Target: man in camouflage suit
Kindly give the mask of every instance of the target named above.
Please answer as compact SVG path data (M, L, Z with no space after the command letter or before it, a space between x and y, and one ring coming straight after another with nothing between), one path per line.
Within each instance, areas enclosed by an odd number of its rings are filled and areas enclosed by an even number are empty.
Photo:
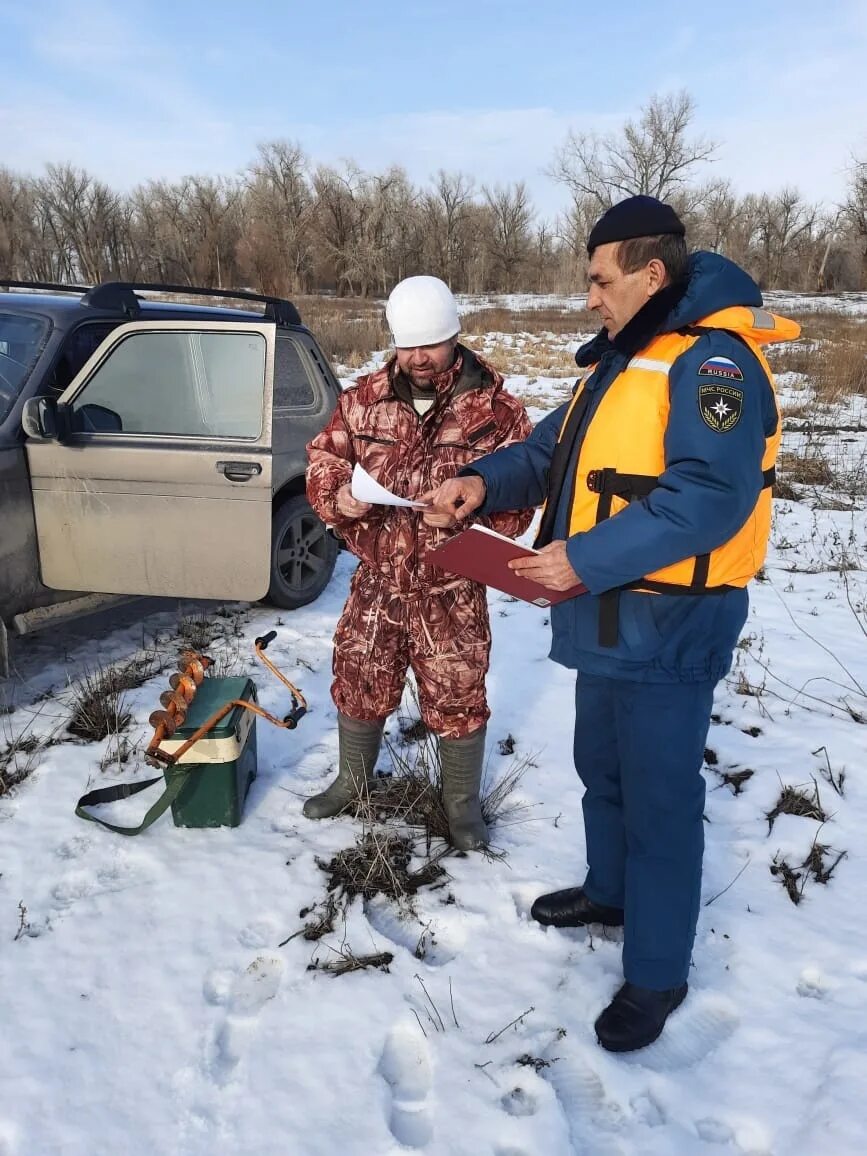
M443 572L425 561L429 552L455 532L455 520L444 513L358 502L351 494L350 478L356 461L383 486L404 498L417 499L484 454L526 438L532 427L522 405L502 388L503 378L490 364L458 343L459 322L455 300L446 285L435 277L407 277L392 292L385 312L397 348L385 366L344 391L328 426L308 446L307 494L314 509L360 560L334 639L332 696L338 710L339 759L337 779L322 793L307 800L303 812L310 818L330 817L343 810L371 774L379 752L384 721L400 704L408 667L415 673L423 722L438 736L445 808L453 844L463 850L476 849L488 842L479 799L488 709L485 690L491 640L485 587ZM515 537L528 527L533 511L499 513L482 521L504 534Z

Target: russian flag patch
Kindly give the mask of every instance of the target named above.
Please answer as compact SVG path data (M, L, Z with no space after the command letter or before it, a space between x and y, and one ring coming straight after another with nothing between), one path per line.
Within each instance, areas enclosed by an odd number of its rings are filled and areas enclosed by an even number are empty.
M742 382L744 378L742 372L735 362L728 358L720 356L714 356L703 362L698 371L699 376L722 378Z

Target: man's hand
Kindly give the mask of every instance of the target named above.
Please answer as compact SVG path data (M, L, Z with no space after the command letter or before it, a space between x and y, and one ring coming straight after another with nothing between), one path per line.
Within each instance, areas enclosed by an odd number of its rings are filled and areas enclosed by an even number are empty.
M449 528L463 521L482 505L485 497L486 487L482 478L477 475L448 479L437 488L421 495L420 500L429 503L431 508L422 516L427 525Z
M569 561L564 540L556 540L541 549L536 555L513 559L508 564L510 569L520 576L537 582L550 589L560 591L565 590L580 582L580 578L573 569Z
M336 495L336 502L337 510L344 519L355 520L361 518L372 508L371 504L357 501L351 494L351 485L347 483L339 488Z

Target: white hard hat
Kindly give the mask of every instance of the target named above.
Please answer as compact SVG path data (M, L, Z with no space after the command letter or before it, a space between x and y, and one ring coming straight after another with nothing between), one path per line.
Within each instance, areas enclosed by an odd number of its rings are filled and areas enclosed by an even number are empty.
M386 306L386 317L396 348L408 348L438 344L456 336L460 329L456 300L448 287L441 279L431 276L421 275L406 278L395 287L389 297Z

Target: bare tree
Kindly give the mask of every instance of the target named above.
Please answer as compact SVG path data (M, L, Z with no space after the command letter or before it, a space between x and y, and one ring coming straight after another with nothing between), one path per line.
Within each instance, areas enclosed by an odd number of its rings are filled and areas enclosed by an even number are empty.
M847 218L858 239L861 253L860 287L867 289L867 160L855 160L850 176L848 193L844 209Z
M192 176L177 182L153 181L135 191L132 198L134 242L139 266L157 280L183 284L221 287L235 284L238 279L237 250L240 238L242 183L233 178Z
M464 226L469 216L468 210L474 195L474 181L462 173L447 173L440 169L434 181L434 188L423 196L422 203L428 240L432 258L432 271L441 276L451 288L457 274L462 245L466 238Z
M500 285L507 294L513 292L516 286L518 273L530 252L530 228L534 214L526 187L523 180L510 185L484 188L485 200L491 216L491 227L488 244Z
M128 218L122 198L105 184L83 170L66 164L47 166L45 177L39 181L37 191L43 222L54 239L57 253L62 256L61 266L64 276L95 282L120 274L122 266L125 234Z
M783 285L784 264L793 251L795 244L812 231L817 215L817 208L805 203L796 189L785 188L775 196L762 195L759 200L758 238L762 253L760 283L766 287Z
M717 148L716 144L701 137L690 137L689 130L695 111L693 100L686 91L670 96L653 96L642 110L638 121L627 120L620 133L603 136L571 132L556 156L550 175L568 188L575 203L588 197L596 205L597 215L618 200L632 195L646 194L668 201L688 186L700 164L711 159Z
M286 141L274 141L260 146L258 157L249 168L243 233L239 254L244 269L250 272L252 280L267 292L292 294L309 291L313 272L315 241L313 226L315 206L306 157L299 145Z

